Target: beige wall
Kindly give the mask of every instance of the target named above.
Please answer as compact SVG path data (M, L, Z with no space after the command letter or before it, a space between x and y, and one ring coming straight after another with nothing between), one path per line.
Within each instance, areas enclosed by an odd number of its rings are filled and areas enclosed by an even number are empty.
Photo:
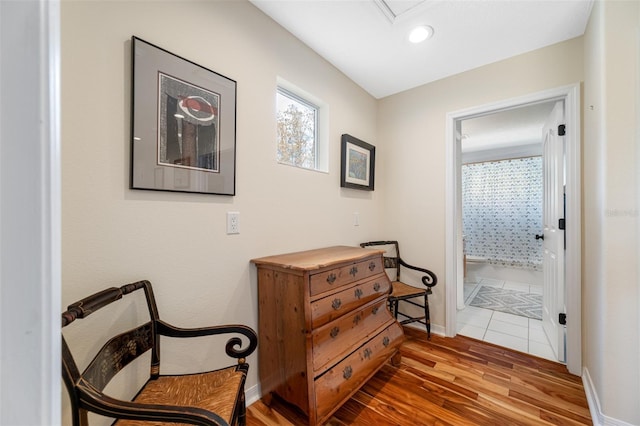
M376 102L370 96L245 1L120 2L64 0L62 10L63 306L101 288L144 278L154 281L161 315L168 321L184 326L237 322L257 328L256 281L249 259L273 253L382 238L399 238L406 261L431 268L441 279L431 300L433 324L444 328L445 285L445 115L450 112L584 81L584 363L591 375L605 415L638 424L640 420L637 398L640 379L638 264L638 97L638 2L597 2L585 38L578 38L447 78ZM128 190L130 97L129 39L133 34L238 81L237 164L237 196L231 197ZM278 75L326 101L330 109L330 173L309 172L275 163L274 92ZM339 189L339 138L342 133L352 134L377 146L376 191L372 193ZM175 368L182 364L198 367L221 360L221 356L200 355L177 353L172 345L165 346L174 357L168 365ZM226 211L241 212L241 235L225 235ZM90 335L80 333L69 336L74 343L81 343L80 358L87 363L87 351L96 349ZM257 358L254 354L247 389L257 385ZM352 213L360 212L360 227L352 226ZM197 31L182 31L185 22ZM126 309L122 314L130 321L132 314ZM65 399L64 415L69 418Z
M638 220L640 208L639 189L640 151L638 147L639 140L640 58L640 3L631 1L596 2L585 34L584 161L584 296L583 306L584 332L584 364L599 400L603 416L623 421L629 424L640 424L640 290L638 270L639 248Z
M445 137L445 119L447 113L530 94L582 81L583 45L580 37L431 83L381 100L378 111L379 122L378 141L382 147L379 159L386 171L384 214L386 235L393 236L400 240L406 260L410 263L428 265L441 279L431 300L432 323L437 327L444 327L445 323Z
M180 326L200 326L224 323L242 323L258 329L255 273L249 259L266 255L339 244L352 245L378 237L383 187L371 192L340 189L340 135L345 132L376 145L376 100L246 1L62 1L62 182L63 306L100 289L146 278L154 282L161 318ZM237 81L237 193L236 197L129 190L130 122L130 39L133 34ZM329 173L318 173L275 163L275 92L277 75L311 93L329 105ZM187 365L199 369L211 354L196 355L191 345L186 352L163 357L168 366ZM80 357L86 363L87 351L96 349L90 334L71 334L70 343L80 343ZM226 211L240 211L240 235L225 235ZM248 359L252 366L246 389L257 385L257 355ZM360 227L353 226L353 212L360 212ZM377 178L384 179L384 167L377 167ZM94 322L118 322L113 317ZM171 355L174 347L168 343L164 347ZM130 310L122 313L129 319Z

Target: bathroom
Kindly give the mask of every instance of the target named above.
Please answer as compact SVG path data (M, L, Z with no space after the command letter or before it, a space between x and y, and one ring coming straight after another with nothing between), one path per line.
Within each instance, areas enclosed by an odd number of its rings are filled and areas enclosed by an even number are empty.
M461 140L462 153L460 170L461 180L464 289L458 304L458 333L547 358L556 359L542 327L543 267L543 194L542 128L553 107L553 101L523 107L463 121Z

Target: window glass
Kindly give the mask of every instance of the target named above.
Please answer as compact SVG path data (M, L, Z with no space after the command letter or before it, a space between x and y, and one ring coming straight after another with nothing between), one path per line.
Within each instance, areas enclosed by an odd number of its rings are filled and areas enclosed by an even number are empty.
M318 169L318 123L319 109L316 105L285 89L279 87L277 91L277 160L282 163L310 169Z

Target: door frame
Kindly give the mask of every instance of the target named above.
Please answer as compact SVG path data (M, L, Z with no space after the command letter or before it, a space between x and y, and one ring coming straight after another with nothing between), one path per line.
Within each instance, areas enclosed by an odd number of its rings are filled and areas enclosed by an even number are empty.
M0 227L3 232L0 236L0 268L2 272L0 322L0 376L2 380L0 404L0 424L32 424L59 425L61 421L61 403L63 395L61 367L61 159L60 116L61 112L60 83L60 0L8 2L0 1L0 38L5 38L0 49L0 57L3 67L0 77L0 110L0 140Z
M446 234L445 248L446 316L445 335L451 337L456 335L456 320L458 300L458 284L463 282L462 257L462 229L461 177L460 173L461 157L461 121L474 118L531 104L560 100L564 100L566 128L565 142L566 180L566 241L565 264L567 321L566 364L569 372L578 376L582 375L581 302L581 163L580 83L576 83L527 95L447 113L446 120Z

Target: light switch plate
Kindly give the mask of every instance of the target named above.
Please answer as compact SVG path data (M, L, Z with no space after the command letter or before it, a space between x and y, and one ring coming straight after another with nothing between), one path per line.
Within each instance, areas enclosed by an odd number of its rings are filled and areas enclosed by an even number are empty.
M238 212L227 212L227 234L238 234L240 233L239 224L239 219L240 213Z

